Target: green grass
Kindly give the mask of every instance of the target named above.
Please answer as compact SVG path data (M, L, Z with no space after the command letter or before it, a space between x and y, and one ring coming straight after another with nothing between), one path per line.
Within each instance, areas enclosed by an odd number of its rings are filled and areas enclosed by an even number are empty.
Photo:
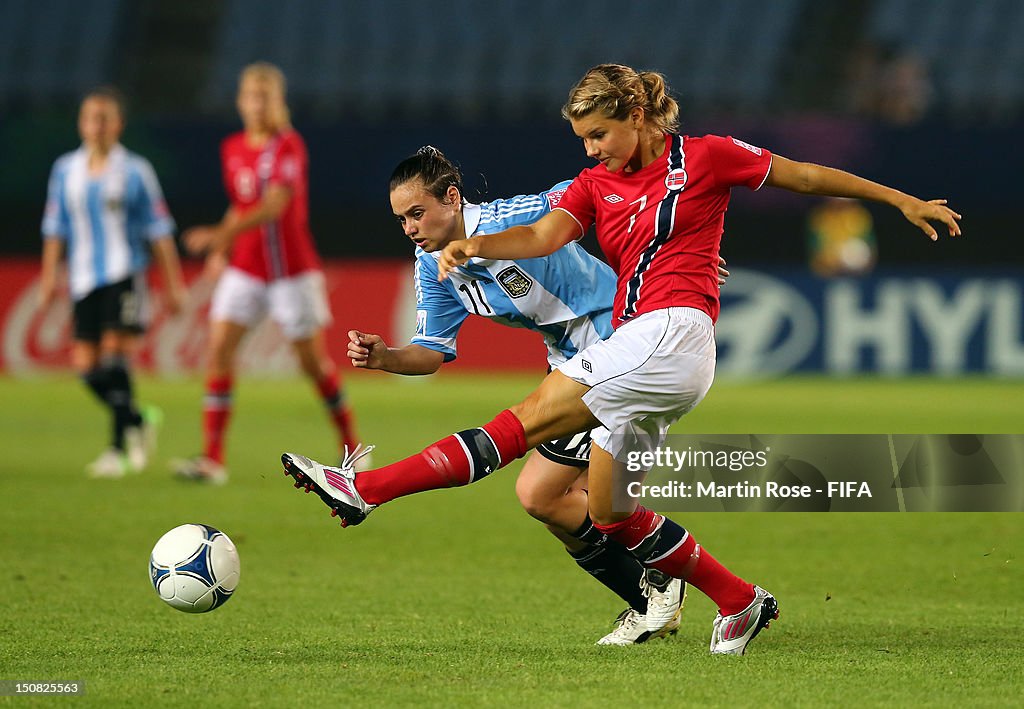
M357 529L341 530L316 498L293 491L277 465L279 452L289 448L328 458L332 449L326 422L306 382L241 382L228 452L233 481L223 489L182 485L163 472L165 459L199 449L199 382L143 380L139 392L167 413L159 459L146 474L119 481L87 481L80 469L105 443L103 414L71 376L24 381L0 380L2 460L0 464L0 679L87 681L87 695L73 701L80 706L517 706L604 707L621 705L1017 705L1020 700L1024 603L1020 592L1024 515L1013 514L675 514L719 559L776 593L784 613L741 659L706 654L713 604L693 590L677 638L632 648L593 647L623 604L576 569L546 532L517 508L513 468L468 488L428 493L390 504ZM676 429L704 433L865 432L1020 432L1024 382L788 379L780 382L718 383L707 400ZM440 377L416 381L354 372L349 386L366 440L377 443L379 463L409 454L448 432L481 423L531 389L534 378ZM148 583L147 560L152 544L166 529L189 521L213 524L233 536L242 557L242 578L235 599L214 613L190 617L160 603ZM43 706L45 699L18 698L0 703Z

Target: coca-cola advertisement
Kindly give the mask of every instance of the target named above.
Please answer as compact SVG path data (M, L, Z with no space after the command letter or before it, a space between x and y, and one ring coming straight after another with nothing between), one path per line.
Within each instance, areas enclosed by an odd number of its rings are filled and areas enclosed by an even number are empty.
M411 263L391 260L327 261L324 267L333 322L328 331L329 350L337 362L346 361L347 330L354 329L380 334L389 345L400 346L408 342L415 329L416 312ZM26 375L68 367L72 332L71 305L65 288L53 306L41 308L38 303L39 262L26 258L0 260L0 329L3 338L0 353L0 371L13 375ZM162 287L156 276L150 282L152 319L135 356L135 365L156 374L178 374L201 370L206 343L209 302L215 281L203 273L199 263L185 263L188 295L180 313L173 316L162 307ZM458 338L458 358L447 367L532 371L542 372L545 366L545 349L540 337L527 331L498 326L478 318L468 318ZM242 371L264 375L287 375L298 371L290 346L274 322L267 318L248 335L239 353Z

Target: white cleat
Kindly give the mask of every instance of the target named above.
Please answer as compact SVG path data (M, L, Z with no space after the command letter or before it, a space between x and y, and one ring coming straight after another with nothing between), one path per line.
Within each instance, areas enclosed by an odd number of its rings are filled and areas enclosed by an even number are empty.
M227 483L229 477L226 467L206 456L196 456L191 458L170 460L169 465L176 476L185 480L214 485L223 485Z
M615 630L597 641L596 645L610 645L623 646L641 643L650 638L650 633L647 629L646 617L632 608L628 608L617 617Z
M652 634L656 634L674 622L673 630L678 627L680 615L685 602L686 594L686 584L679 579L672 578L655 569L647 569L640 583L641 590L648 601L646 616L647 628Z
M653 638L660 638L676 634L679 624L679 617L678 610L676 616L657 631L652 633L648 628L648 622L645 616L632 608L628 608L616 618L616 629L596 642L597 645L606 645L623 646L641 644Z
M726 654L743 655L750 641L763 629L769 627L770 621L779 618L779 609L777 601L771 594L758 586L754 586L755 596L752 602L742 611L734 615L723 616L719 613L714 620L710 646L710 654Z
M86 472L89 477L99 479L114 479L123 478L127 472L131 469L131 465L125 453L115 448L108 448L95 460L86 466Z
M331 516L341 517L341 527L353 526L361 523L375 507L363 500L355 486L356 469L359 465L360 460L365 459L375 447L358 445L350 453L347 447L341 465L337 467L325 466L304 456L293 453L284 453L281 458L285 474L295 479L295 488L304 488L306 492L316 492L323 502L332 509Z

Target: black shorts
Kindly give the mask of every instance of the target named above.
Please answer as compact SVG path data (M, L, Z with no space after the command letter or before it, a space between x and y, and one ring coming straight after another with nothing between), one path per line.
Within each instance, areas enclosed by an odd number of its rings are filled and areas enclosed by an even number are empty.
M95 289L84 298L74 304L74 339L98 343L104 332L113 331L138 334L143 332L147 323L148 313L148 296L144 276L138 274L122 281Z
M543 443L537 446L537 451L546 458L554 462L564 465L582 468L589 467L589 462L591 446L591 439L590 432L588 431L560 439Z

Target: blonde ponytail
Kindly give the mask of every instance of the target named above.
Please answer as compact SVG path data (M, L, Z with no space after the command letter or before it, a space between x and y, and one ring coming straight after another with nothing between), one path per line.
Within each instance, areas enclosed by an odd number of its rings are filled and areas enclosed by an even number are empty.
M627 66L616 64L604 64L592 67L570 91L568 99L562 110L562 116L567 120L578 120L596 111L605 117L623 121L634 107L642 107L648 120L661 132L675 132L678 128L679 107L676 101L670 96L663 76L656 72L639 72Z

